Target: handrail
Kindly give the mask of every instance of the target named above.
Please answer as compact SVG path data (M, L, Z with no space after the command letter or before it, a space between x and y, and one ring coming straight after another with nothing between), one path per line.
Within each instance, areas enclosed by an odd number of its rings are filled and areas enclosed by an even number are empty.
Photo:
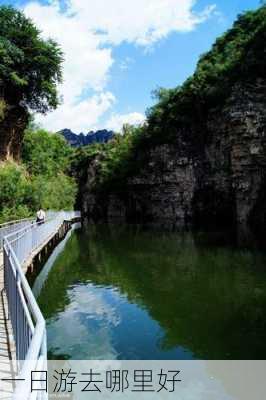
M7 235L3 238L4 244L3 248L4 254L4 274L5 290L7 295L9 312L16 345L16 357L19 363L19 378L22 379L27 377L31 372L29 369L29 360L32 371L41 363L43 367L47 360L46 331L45 320L41 312L23 271L23 265L35 250L39 248L51 235L57 231L65 220L70 220L81 217L79 212L59 212L53 214L45 223L41 224L33 223ZM30 387L23 381L19 381L13 396L14 400L23 399L27 400L31 398ZM46 399L46 393L40 392L45 396L42 398Z
M15 300L8 297L9 310L13 329L16 343L16 353L17 359L20 363L24 360L36 360L32 365L34 371L41 354L42 347L45 347L46 335L45 321L29 285L14 251L6 238L4 238L4 253L8 256L12 266L15 270L16 276L16 286L17 292L16 296L17 298L19 293L22 315L12 315L12 306L9 301ZM24 326L27 325L27 333L25 336L29 346L25 355L19 340L20 332L19 333L20 323L24 318ZM15 399L28 398L30 394L30 388L21 384L16 387L17 388L13 397ZM27 363L23 363L22 365L18 365L20 371L19 375L21 379L26 379L29 372L27 369ZM6 269L7 264L5 262L5 282L6 284L6 275L8 272ZM7 294L10 293L10 288L6 288ZM31 314L35 319L34 323L31 318ZM20 286L22 293L17 290ZM16 299L17 305L19 304L18 299ZM25 315L23 317L23 310ZM23 302L21 300L23 296ZM28 320L30 317L30 323ZM29 322L26 325L25 322ZM45 353L45 359L47 356Z
M9 234L13 232L14 232L20 228L24 227L30 224L33 220L32 218L24 218L26 219L16 220L11 221L1 224L0 225L0 248L2 247L3 243L3 238Z
M8 221L4 223L1 223L0 226L0 230L3 227L12 225L25 221L32 219L33 218L22 218L24 219L20 219Z

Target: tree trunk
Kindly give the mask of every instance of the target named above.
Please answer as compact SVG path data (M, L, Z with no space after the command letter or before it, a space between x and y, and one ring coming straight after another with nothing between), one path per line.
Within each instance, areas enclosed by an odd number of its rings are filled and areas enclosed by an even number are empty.
M19 105L13 106L7 106L4 114L4 118L0 122L0 161L4 161L9 159L20 160L21 147L23 138L24 131L28 123L29 119L29 114L27 110L23 107Z

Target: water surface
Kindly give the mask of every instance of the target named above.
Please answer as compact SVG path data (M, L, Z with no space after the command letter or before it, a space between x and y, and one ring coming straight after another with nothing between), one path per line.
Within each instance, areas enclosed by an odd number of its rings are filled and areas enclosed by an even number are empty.
M64 358L79 359L266 359L266 333L266 256L261 252L234 248L210 243L211 236L200 234L153 232L134 227L100 225L74 231L57 257L42 287L38 287L38 301L47 321L49 357L56 359Z

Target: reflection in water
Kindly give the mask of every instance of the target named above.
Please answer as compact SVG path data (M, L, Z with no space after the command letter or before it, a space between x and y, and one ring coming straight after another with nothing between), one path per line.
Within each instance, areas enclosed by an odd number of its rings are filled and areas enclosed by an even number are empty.
M51 358L96 359L265 359L266 353L265 335L266 287L266 254L211 244L204 234L146 232L134 227L112 227L103 225L75 231L56 260L39 295L38 301L47 320L49 353Z

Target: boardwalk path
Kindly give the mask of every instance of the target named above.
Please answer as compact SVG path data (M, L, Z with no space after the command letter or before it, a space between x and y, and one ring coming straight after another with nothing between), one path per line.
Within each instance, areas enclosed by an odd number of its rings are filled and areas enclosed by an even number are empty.
M16 255L22 259L21 264L15 266L19 275L26 272L36 256L41 257L42 249L46 255L50 242L52 246L57 244L65 235L70 228L72 222L80 218L80 213L73 211L67 212L62 211L58 212L53 212L45 224L38 225L26 222L27 226L23 221L23 234L21 234L22 230L19 230L20 236L16 236L18 231L13 232L16 237L17 242L21 241L15 250L19 252ZM4 290L4 279L3 256L2 248L0 246L0 400L5 400L10 399L13 388L12 378L14 379L17 375L16 371L17 367L15 344L13 337L11 324L8 313L7 301L6 294ZM30 288L26 285L24 294L29 297L25 299L32 303L33 320L33 324L43 323L43 317L40 317L41 313L33 296L30 292ZM19 324L21 319L21 315L16 314L18 308L13 306L12 310L14 313L13 317L17 319ZM18 301L21 306L22 302L19 290L13 294L18 296ZM28 388L23 387L23 392L28 396ZM26 345L20 335L20 340L19 344ZM36 354L41 351L41 347L36 350ZM30 331L30 326L28 325L26 330ZM10 298L11 303L16 299ZM22 253L26 249L28 253ZM45 335L41 337L44 341ZM40 333L37 330L33 333ZM46 343L41 342L40 346ZM44 355L45 360L47 355ZM24 329L22 325L21 329Z
M3 382L1 379L11 377L15 367L15 362L16 358L15 351L15 344L13 339L11 322L8 318L8 308L6 295L4 289L4 277L3 254L2 249L0 249L0 396L0 400L7 398L2 396L3 387ZM50 234L46 240L44 240L40 246L33 251L23 265L23 270L25 274L28 267L32 262L34 258L50 241L58 233L58 229ZM5 383L6 388L10 388L11 383Z

